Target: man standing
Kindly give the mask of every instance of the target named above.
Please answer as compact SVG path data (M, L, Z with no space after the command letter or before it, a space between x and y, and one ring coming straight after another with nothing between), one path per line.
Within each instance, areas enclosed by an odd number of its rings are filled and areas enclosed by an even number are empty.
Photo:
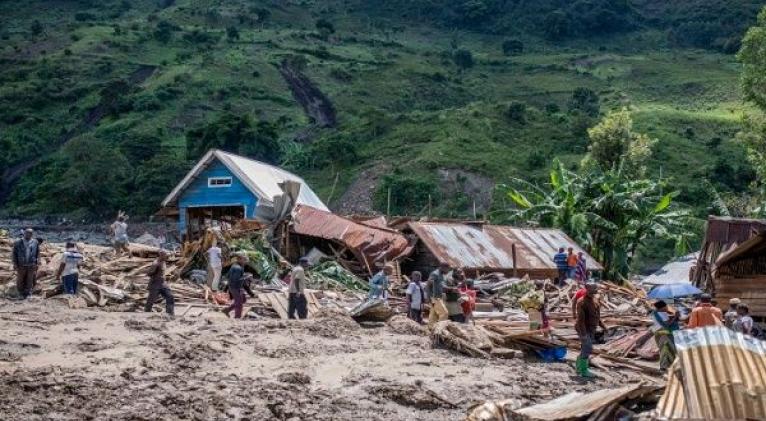
M83 259L82 254L78 251L74 242L70 241L66 243L66 249L62 256L60 264L55 277L61 279L64 289L65 294L76 295L79 275L79 266Z
M651 313L653 324L651 328L653 332L659 350L660 358L660 369L664 371L668 369L675 360L676 356L676 350L672 333L680 329L679 323L680 313L676 312L671 315L667 304L664 300L659 300L654 304L655 310Z
M700 304L692 310L687 326L689 328L696 328L708 326L714 326L721 325L723 317L721 310L711 304L712 297L708 294L702 294L700 298Z
M738 317L738 310L737 312L738 307L741 302L740 298L731 298L729 301L729 307L728 311L724 315L724 323L727 328L732 329Z
M295 319L297 314L297 318L306 320L308 312L305 294L306 279L305 270L309 265L309 260L305 257L299 258L299 263L293 269L290 274L291 280L288 291L288 319Z
M576 279L576 273L579 260L572 247L569 247L567 253L568 279Z
M161 249L158 254L157 258L147 271L149 278L148 288L149 292L144 309L145 312L150 312L158 297L161 296L165 299L166 314L171 317L174 315L174 298L171 291L165 283L165 263L168 256L166 251Z
M596 330L600 326L604 329L606 328L601 321L599 304L595 298L598 290L597 284L588 282L585 286L586 292L585 296L577 301L576 308L576 319L575 328L579 337L581 349L580 354L576 362L577 373L582 377L593 377L589 370L589 358L592 352L595 339Z
M21 298L25 299L30 296L35 285L39 259L39 244L37 240L33 238L34 232L31 228L27 228L24 232L23 237L17 240L14 244L12 255L13 265L17 273L17 289Z
M565 279L567 279L569 267L568 266L567 255L565 252L563 247L560 247L557 253L554 255L553 260L556 266L558 272L558 276L557 285L560 286L564 284Z
M222 271L222 252L220 247L218 247L216 242L214 241L211 247L206 252L208 260L207 271L208 276L207 281L209 287L214 291L218 291L219 289L220 279Z
M425 300L425 292L422 283L422 274L418 271L411 272L411 280L408 285L406 293L408 305L408 317L420 324L422 324L422 305Z
M578 283L584 283L587 278L587 262L585 256L583 252L578 252L577 259L577 263L575 277Z
M450 266L445 262L441 262L438 269L434 270L429 276L427 283L427 287L431 304L429 315L428 328L432 329L437 322L448 319L448 312L445 303L445 292L446 280L445 276L450 272Z
M128 227L125 216L120 212L117 219L110 227L111 232L113 236L113 245L115 250L116 256L120 256L124 250L130 257L129 244L127 230Z
M376 275L371 278L369 283L370 289L368 296L368 299L387 299L387 292L389 284L389 277L393 272L393 265L389 263L384 266L383 270L379 271Z
M247 254L240 252L235 255L235 263L231 266L227 275L228 279L228 289L232 299L232 304L222 311L229 317L231 311L234 310L234 318L238 319L242 317L243 308L245 300L245 289L244 291L245 275L244 268L248 260Z

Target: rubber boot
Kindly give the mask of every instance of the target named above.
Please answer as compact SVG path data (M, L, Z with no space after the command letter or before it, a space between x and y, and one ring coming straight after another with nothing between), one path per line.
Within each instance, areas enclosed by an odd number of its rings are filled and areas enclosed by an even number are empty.
M582 358L578 357L575 364L576 373L578 376L582 376L583 374L583 365L584 361Z
M589 371L589 360L587 359L583 359L582 362L582 366L581 377L587 378L591 378L595 377L595 375Z

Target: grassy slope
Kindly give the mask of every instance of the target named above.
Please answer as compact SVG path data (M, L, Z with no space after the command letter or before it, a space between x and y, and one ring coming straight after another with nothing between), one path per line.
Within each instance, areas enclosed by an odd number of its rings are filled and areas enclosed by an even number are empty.
M110 80L127 77L140 63L158 66L158 71L132 97L140 99L161 98L159 110L135 110L103 120L94 133L106 141L158 133L166 145L184 146L184 132L211 120L223 111L246 113L268 120L285 119L285 139L309 123L274 66L287 55L304 55L309 60L306 72L336 104L341 127L320 134L320 139L340 135L353 136L359 147L359 160L349 165L297 170L307 177L323 198L328 196L337 173L342 187L348 186L359 171L380 162L393 163L421 176L434 178L437 168L462 168L502 182L512 176L542 180L547 169L531 156L558 157L575 166L586 149L586 139L574 136L564 115L571 90L581 86L595 89L602 97L602 111L627 106L633 109L638 128L659 139L652 168L670 178L684 191L684 198L704 214L707 202L700 185L718 159L740 164L744 153L733 141L742 111L737 75L739 70L732 56L667 47L664 33L648 30L612 37L551 44L530 36L522 36L527 48L523 56L503 57L500 47L503 37L397 23L380 30L363 12L347 13L339 2L264 2L180 0L167 9L158 10L155 1L134 1L131 9L115 15L119 2L88 8L74 2L13 0L0 3L0 35L4 36L0 57L16 61L0 70L0 96L4 101L3 115L13 111L26 117L21 123L0 123L0 131L18 146L11 155L23 157L34 151L56 152L46 147L61 131L74 125L98 100L98 91ZM473 52L477 65L460 73L445 55L454 43ZM510 123L504 116L506 105L514 99L531 105L527 124ZM183 40L181 35L198 27L221 37L215 44L201 47ZM168 44L161 44L150 35L161 18L181 27ZM248 6L255 4L271 10L272 15L266 24L240 24L237 14L253 15ZM377 134L367 129L367 113L371 108L387 115L390 128ZM328 42L315 37L314 21L320 16L332 21L339 30ZM34 19L40 19L47 32L35 38L27 34ZM234 42L226 41L225 27L238 26L241 38ZM563 112L549 116L542 109L547 103L558 103ZM77 22L75 12L89 10L97 19ZM45 92L48 98L36 105L28 103L28 97ZM352 76L344 81L334 76L339 70ZM721 145L711 149L710 139L721 137ZM16 206L25 198L16 196ZM162 96L170 89L177 93Z

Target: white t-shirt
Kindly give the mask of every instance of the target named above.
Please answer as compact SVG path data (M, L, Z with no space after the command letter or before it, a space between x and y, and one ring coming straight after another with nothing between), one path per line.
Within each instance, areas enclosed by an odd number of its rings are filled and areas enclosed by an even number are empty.
M420 288L415 282L410 282L407 289L407 293L411 298L411 309L421 309L423 301L423 296L422 292L424 292L425 288L421 282Z
M207 251L208 259L210 266L215 267L222 267L222 253L220 247L214 246Z
M79 273L78 272L78 264L83 260L83 256L75 250L68 250L63 253L62 258L63 263L64 262L65 266L61 276L67 276Z
M117 221L111 226L113 227L114 235L115 240L120 241L128 241L127 227L127 223L118 221Z

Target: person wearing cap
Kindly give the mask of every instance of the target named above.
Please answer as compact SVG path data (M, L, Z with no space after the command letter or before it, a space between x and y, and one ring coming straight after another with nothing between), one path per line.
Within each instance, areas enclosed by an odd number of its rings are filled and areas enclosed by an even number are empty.
M418 271L413 271L411 274L409 283L406 291L406 295L408 304L408 317L412 320L420 324L423 324L422 315L422 309L425 298L425 291L422 282L422 274Z
M387 263L384 268L372 277L369 282L370 290L368 295L368 299L387 299L387 292L389 285L389 276L393 273L394 269L393 264Z
M676 312L671 315L669 312L669 308L666 302L662 300L658 300L654 305L655 309L651 314L653 324L651 328L660 353L660 359L659 364L661 370L667 370L676 358L676 350L672 333L680 329L679 322L680 313Z
M700 302L698 306L693 309L689 318L687 325L688 328L696 328L721 325L723 322L723 316L721 310L711 304L712 297L708 294L702 294L700 298Z
M56 279L61 279L64 289L65 294L74 295L77 293L78 280L79 276L79 267L83 259L83 255L78 251L74 242L68 241L66 244L66 248L61 258L61 262L55 276Z
M447 320L448 318L448 312L445 303L446 276L450 270L449 264L445 262L441 262L438 268L431 273L427 281L427 288L431 305L429 315L428 328L432 329L437 322Z
M728 311L724 315L724 323L726 327L732 329L738 317L738 312L737 310L738 306L742 301L738 298L731 298L729 301L729 307Z
M744 303L739 303L737 309L738 316L733 325L733 330L737 332L742 333L746 335L753 335L754 322L752 318L749 314L749 307Z
M288 319L296 319L296 314L298 319L306 319L308 314L307 301L305 294L306 280L305 270L309 265L309 260L305 257L301 257L297 265L292 270L290 274L290 282L288 292Z
M14 243L12 255L13 266L17 276L16 280L17 290L21 298L25 299L29 297L34 289L39 261L39 241L34 238L34 232L30 227L24 230L23 236Z
M578 335L580 342L580 354L576 361L576 368L579 375L587 378L594 376L589 370L589 359L592 354L596 331L599 326L605 330L606 328L600 318L600 308L596 298L598 288L595 283L590 282L585 284L586 293L584 297L578 300L576 306L576 316L575 329Z
M151 312L154 304L159 296L163 297L165 301L166 314L171 317L174 315L174 307L175 301L171 291L167 286L165 282L165 263L167 259L167 251L160 249L157 257L153 263L146 272L149 277L148 289L149 293L144 308L144 312Z
M242 317L243 307L246 299L245 294L245 273L244 269L248 261L248 257L245 253L239 252L235 254L235 261L231 266L227 274L228 283L227 286L229 293L232 298L232 303L222 311L228 316L230 316L231 311L234 310L234 318L238 319Z

